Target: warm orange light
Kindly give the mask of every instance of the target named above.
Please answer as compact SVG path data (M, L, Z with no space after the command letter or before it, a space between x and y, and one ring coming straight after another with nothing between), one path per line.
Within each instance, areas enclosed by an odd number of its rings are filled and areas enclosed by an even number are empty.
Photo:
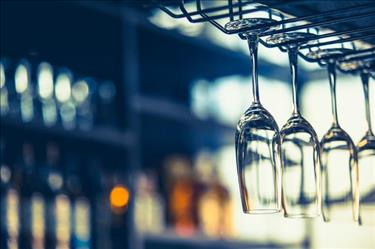
M121 185L116 185L112 190L110 194L110 200L111 206L115 207L116 208L122 208L126 206L128 204L129 200L130 194L127 188Z

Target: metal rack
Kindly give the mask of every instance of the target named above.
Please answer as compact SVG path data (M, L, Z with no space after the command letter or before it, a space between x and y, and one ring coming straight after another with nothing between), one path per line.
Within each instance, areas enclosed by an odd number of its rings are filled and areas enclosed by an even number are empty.
M260 41L265 47L272 48L277 47L284 52L286 46L298 43L305 43L300 49L300 56L308 62L319 62L319 58L312 58L306 55L311 51L334 46L352 48L341 55L332 55L332 57L340 62L360 61L361 63L373 60L375 56L375 6L372 1L331 1L333 8L322 11L319 8L319 2L309 1L271 1L235 0L213 1L198 0L190 1L150 1L173 18L185 18L192 23L208 22L227 35L237 34L244 40L244 34L259 29L270 29L260 35ZM297 31L302 31L315 34L314 36L295 39L276 44L269 42L266 38L273 35ZM236 20L240 20L251 17L259 17L273 19L277 22L253 25L249 27L241 27L237 29L232 29L225 24ZM328 2L324 2L320 5L324 5ZM373 68L373 64L369 65Z

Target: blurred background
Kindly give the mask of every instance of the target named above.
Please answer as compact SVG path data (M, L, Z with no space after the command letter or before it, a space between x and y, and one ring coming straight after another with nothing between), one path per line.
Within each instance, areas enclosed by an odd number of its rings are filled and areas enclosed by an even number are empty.
M1 134L1 248L148 248L152 249L231 248L375 248L375 225L358 226L354 223L323 223L322 219L284 219L281 214L255 216L243 214L240 200L235 160L234 135L236 122L251 103L250 66L247 44L236 36L225 35L208 24L192 24L184 19L173 19L157 8L144 8L135 2L119 1L1 1L1 82L0 86ZM287 55L276 49L259 47L259 75L261 100L281 127L292 113L291 89ZM320 139L330 126L330 97L326 69L300 60L301 100L304 115L312 124ZM366 130L365 114L360 77L339 74L337 87L339 116L342 126L357 144ZM374 84L370 84L373 104L375 98Z

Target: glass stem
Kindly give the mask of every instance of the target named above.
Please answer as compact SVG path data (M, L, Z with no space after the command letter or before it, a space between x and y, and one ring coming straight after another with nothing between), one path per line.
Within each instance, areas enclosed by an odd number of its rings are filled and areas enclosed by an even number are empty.
M365 105L366 117L368 128L367 135L372 136L374 136L372 129L371 120L371 115L369 99L369 86L368 88L369 82L369 74L367 73L361 73L361 77L363 88L365 100Z
M256 103L260 103L258 82L257 65L258 62L257 57L258 46L259 36L256 34L249 34L248 33L247 38L251 59L251 64L252 82L253 98L254 98L253 102Z
M300 115L299 108L298 94L297 87L298 83L297 85L298 75L297 76L298 68L297 70L298 57L298 47L292 47L288 49L288 54L290 63L290 67L292 80L293 100L293 115Z
M336 76L335 63L330 61L327 64L328 73L330 86L331 99L332 117L333 123L333 127L339 127L337 109L336 90Z

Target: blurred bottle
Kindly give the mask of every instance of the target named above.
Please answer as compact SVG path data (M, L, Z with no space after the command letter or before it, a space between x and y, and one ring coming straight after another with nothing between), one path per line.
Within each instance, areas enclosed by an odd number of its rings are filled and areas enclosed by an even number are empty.
M177 234L184 236L188 236L192 235L197 231L198 225L197 214L195 206L196 202L197 191L194 180L192 176L191 165L185 158L176 156L177 157L171 157L166 161L165 168L165 174L167 177L166 181L168 182L168 198L167 196L168 204L168 212L170 223Z
M20 160L18 164L20 179L21 212L20 235L20 248L28 249L29 248L44 248L45 230L45 218L44 220L45 204L44 199L41 193L42 191L40 184L41 180L38 173L35 157L35 153L33 145L28 142L23 142Z
M154 175L149 173L149 174L142 173L137 177L136 186L135 209L135 221L138 231L142 233L162 233L165 228L164 208L164 204L162 198L157 192L156 179Z
M92 128L94 121L95 107L94 98L93 98L95 91L95 82L90 79L81 79L73 84L72 89L72 96L76 107L77 117L77 123L79 128L83 130L88 130Z
M28 122L32 120L34 116L33 90L31 86L31 78L30 65L27 61L23 59L17 66L14 75L14 82L16 97L13 102L14 103L13 107L14 112L16 116L20 117L23 122Z
M92 243L94 248L112 248L111 241L110 233L111 215L110 205L107 200L110 189L110 180L108 175L104 173L103 166L103 160L92 154L87 156L86 155L88 167L90 169L87 173L86 184L84 185L86 190L86 195L89 199L92 207L91 212L91 224L92 222L91 231L93 240Z
M53 248L64 249L69 247L71 236L71 208L70 201L68 197L64 180L61 168L61 162L60 151L56 143L48 142L46 146L46 164L44 169L45 179L45 189L44 196L46 196L46 201L47 205L46 209L46 248Z
M232 221L231 202L229 192L219 180L215 167L212 156L207 153L203 152L198 154L195 166L195 173L199 183L199 196L197 202L198 214L200 226L201 229L204 234L210 237L228 237L232 235Z
M114 83L110 81L103 81L105 82L101 82L98 86L98 118L97 123L101 124L101 125L113 127L117 125L116 112L116 87Z
M57 117L56 104L54 97L54 87L53 70L50 64L46 62L43 62L38 65L37 94L38 98L40 102L41 108L41 116L45 125L50 126L55 125L57 121Z
M23 59L16 63L5 58L1 58L0 65L0 112L1 116L10 115L25 122L28 122L34 119L42 122L49 127L61 122L61 125L66 129L74 129L77 125L80 129L87 130L92 128L94 124L98 124L112 127L117 125L116 104L116 87L114 83L110 81L104 81L97 85L94 79L87 77L82 78L78 80L73 84L73 75L71 71L67 69L61 69L55 77L52 65L47 62L38 63L33 55L28 60Z
M5 63L2 59L0 62L0 116L6 116L9 112L9 97L8 99L9 93L8 88L9 82L7 78L7 76L5 72Z
M75 128L76 124L76 107L73 100L72 95L72 75L70 71L65 69L66 70L61 70L56 79L55 86L55 96L58 104L59 118L62 124L65 129L71 129Z
M79 180L85 178L80 176L80 162L82 162L78 157L77 153L68 153L66 157L65 169L67 188L72 205L72 228L71 230L72 234L71 239L70 248L75 249L87 249L91 248L91 219L90 215L91 209L89 199L85 196L83 186L81 180Z
M19 230L20 223L19 218L19 190L16 179L16 176L14 172L14 169L11 165L9 158L9 152L7 148L8 144L6 144L5 138L2 136L0 139L0 218L0 248L9 249L16 249L20 248L18 244Z

